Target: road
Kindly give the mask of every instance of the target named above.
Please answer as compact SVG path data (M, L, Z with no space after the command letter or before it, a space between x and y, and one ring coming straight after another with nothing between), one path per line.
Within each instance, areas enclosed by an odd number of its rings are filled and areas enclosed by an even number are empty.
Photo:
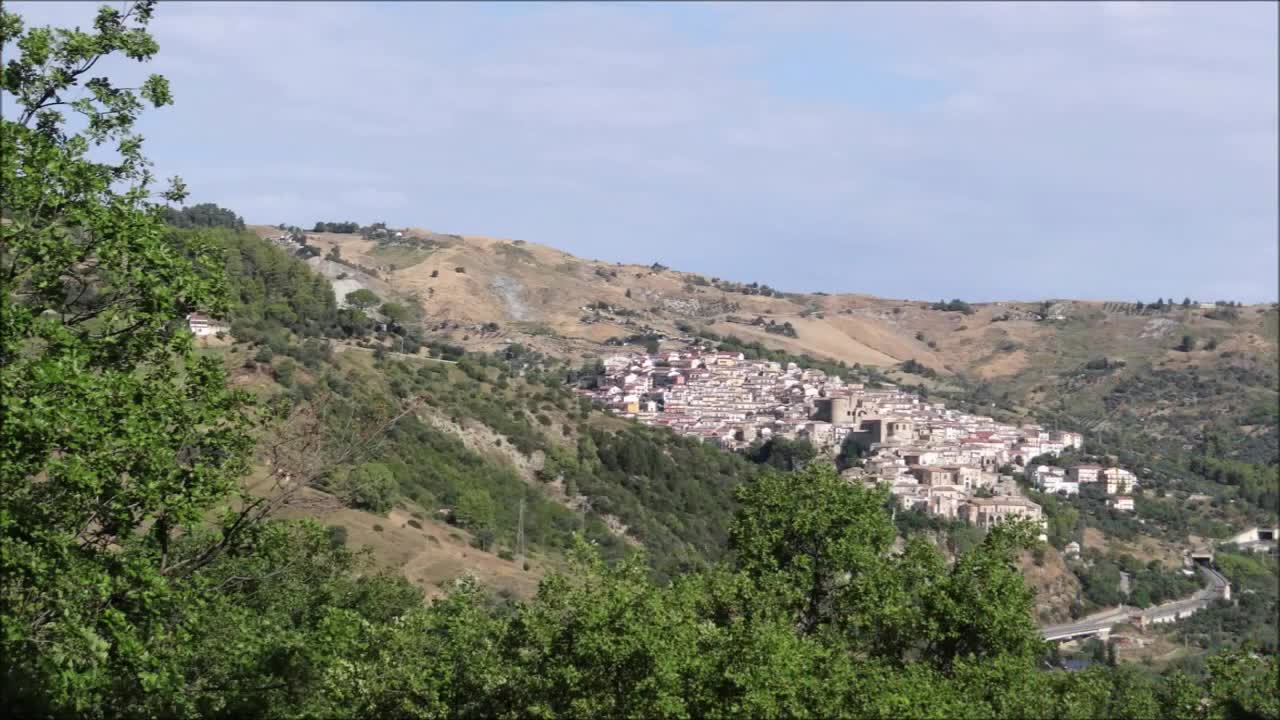
M1213 568L1201 565L1199 569L1207 582L1206 586L1188 597L1141 610L1130 606L1122 606L1105 610L1074 622L1040 628L1045 640L1054 640L1103 634L1115 625L1125 622L1158 623L1172 621L1191 614L1206 607L1219 597L1224 597L1230 582Z
M1064 639L1078 636L1093 635L1106 631L1117 624L1128 621L1137 608L1122 605L1118 607L1105 610L1070 623L1045 627L1041 628L1043 637L1047 640Z

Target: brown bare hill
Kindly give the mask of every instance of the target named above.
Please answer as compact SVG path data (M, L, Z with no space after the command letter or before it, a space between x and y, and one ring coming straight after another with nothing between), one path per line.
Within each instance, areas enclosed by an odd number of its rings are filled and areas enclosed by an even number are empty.
M344 259L378 272L380 280L404 295L419 298L432 321L457 323L459 339L472 324L498 322L505 335L559 339L569 350L597 350L605 339L637 333L645 327L675 335L678 321L752 339L775 348L866 365L887 366L913 359L939 372L985 378L1005 378L1029 371L1063 371L1096 357L1118 357L1130 361L1163 361L1184 334L1217 341L1219 349L1274 355L1276 346L1274 312L1268 328L1268 306L1241 307L1235 320L1213 319L1213 310L1175 306L1137 311L1132 304L1079 301L974 303L970 313L932 309L932 302L887 299L857 294L789 293L770 296L723 290L697 274L662 268L584 259L541 244L476 236L449 235L409 228L405 241L418 240L420 247L376 242L356 235L321 233L308 236L324 251L336 245ZM797 338L766 333L762 327L730 322L758 317L795 326ZM277 233L272 227L256 226L262 235Z

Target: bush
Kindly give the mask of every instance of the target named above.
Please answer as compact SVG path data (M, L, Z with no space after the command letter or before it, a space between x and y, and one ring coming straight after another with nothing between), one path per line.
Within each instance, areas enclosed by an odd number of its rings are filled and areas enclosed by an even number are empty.
M380 533L384 531L383 525L379 524L374 524L372 527L373 531L376 532Z
M941 301L932 305L931 309L944 311L961 312L966 315L971 315L974 311L972 307L967 303L958 299L954 299L949 302Z
M486 552L490 550L495 539L495 533L487 527L476 532L471 541L471 546Z
M347 542L348 535L348 531L346 527L341 525L329 525L327 528L329 542L332 547L337 548L345 546Z
M279 384L287 388L293 385L295 378L296 364L291 360L286 359L273 369L273 373L276 380Z

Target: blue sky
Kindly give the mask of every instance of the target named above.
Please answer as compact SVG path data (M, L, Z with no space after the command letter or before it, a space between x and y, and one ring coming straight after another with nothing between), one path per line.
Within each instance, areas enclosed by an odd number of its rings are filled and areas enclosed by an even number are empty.
M669 266L789 289L860 292L898 298L1033 299L1065 297L1151 301L1158 297L1277 300L1277 20L1275 3L699 3L695 4L187 3L161 3L153 27L162 51L150 67L113 67L126 76L159 71L172 81L178 104L147 116L142 123L158 174L184 176L196 201L217 201L255 222L373 221L542 242L585 257ZM93 5L9 2L32 23L90 24Z

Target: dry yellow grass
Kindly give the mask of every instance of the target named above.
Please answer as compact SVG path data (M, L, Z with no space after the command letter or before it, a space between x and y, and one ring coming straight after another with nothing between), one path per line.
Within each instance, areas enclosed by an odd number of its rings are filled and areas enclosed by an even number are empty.
M310 488L299 491L298 502L278 512L279 517L310 517L325 525L340 525L347 528L347 545L354 549L369 548L378 567L401 574L424 591L429 598L443 595L451 583L465 575L474 576L481 584L499 591L507 591L521 597L531 597L539 581L550 567L547 558L540 555L527 558L531 568L526 572L520 563L505 560L470 546L471 537L466 531L429 518L416 521L423 527L417 529L408 523L413 517L403 510L394 510L386 517L340 506L324 493Z
M1003 382L1038 373L1047 378L1100 356L1181 364L1213 365L1222 351L1275 354L1275 338L1266 333L1276 314L1263 308L1244 308L1237 324L1209 319L1201 311L1180 309L1158 316L1104 312L1102 302L1067 301L1056 305L1069 321L1037 321L1026 316L1041 307L1032 301L976 304L972 315L930 309L930 302L887 299L858 294L801 295L784 298L745 295L693 284L694 274L580 258L541 244L477 236L462 236L430 251L419 263L380 273L387 291L421 299L429 319L453 321L465 326L447 338L475 350L493 351L510 339L551 354L573 357L617 351L602 344L610 338L637 334L644 326L675 335L677 322L702 326L791 352L884 367L912 359L936 371ZM366 267L386 267L388 251L355 235L309 234L324 251L337 245L343 257ZM759 328L724 322L728 315L750 318L759 315L795 326L799 336L794 339L766 333ZM1184 332L1220 339L1219 353L1173 353L1168 350ZM583 307L600 301L633 313L631 326L621 318L585 325ZM499 323L502 333L481 337L466 328L489 322ZM253 228L265 237L279 232L272 228ZM422 253L401 254L406 264ZM799 316L807 308L824 316Z

